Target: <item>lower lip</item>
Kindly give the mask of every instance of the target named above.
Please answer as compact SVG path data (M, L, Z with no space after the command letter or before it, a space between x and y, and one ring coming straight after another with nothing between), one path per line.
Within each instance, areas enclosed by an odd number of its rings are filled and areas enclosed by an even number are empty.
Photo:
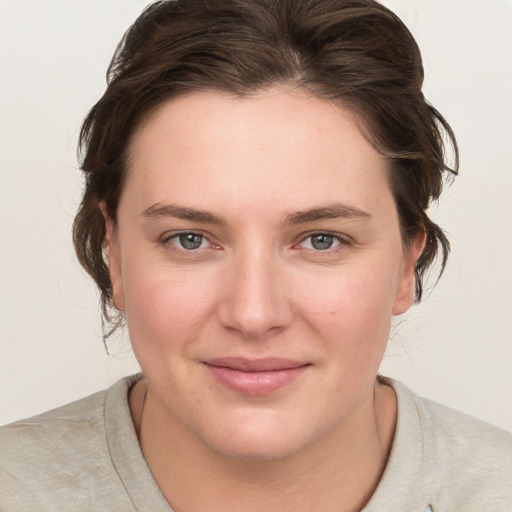
M219 382L228 388L236 392L252 396L263 396L273 393L297 380L307 369L309 365L304 365L299 367L287 369L267 371L243 371L230 368L205 364L208 369Z

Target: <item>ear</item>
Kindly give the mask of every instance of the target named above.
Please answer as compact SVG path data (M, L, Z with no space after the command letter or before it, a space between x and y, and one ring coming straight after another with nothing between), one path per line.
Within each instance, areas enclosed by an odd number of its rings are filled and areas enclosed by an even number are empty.
M414 302L415 296L415 274L416 262L422 253L425 246L426 234L424 231L420 231L412 238L404 249L398 280L397 289L392 314L397 315L404 313L411 307Z
M125 309L125 304L122 278L120 253L118 241L116 234L116 228L115 221L108 215L105 203L100 201L99 207L104 218L105 226L105 241L108 258L108 263L114 304L117 309L124 311Z

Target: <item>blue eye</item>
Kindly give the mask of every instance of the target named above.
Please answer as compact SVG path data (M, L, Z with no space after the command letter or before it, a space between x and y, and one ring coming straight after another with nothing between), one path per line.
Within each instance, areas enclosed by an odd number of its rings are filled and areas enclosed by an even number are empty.
M196 233L190 232L185 233L180 233L173 236L169 238L169 242L179 247L188 251L191 251L202 248L205 242L203 235Z
M305 248L310 249L317 251L326 251L334 248L339 246L342 242L339 236L333 234L325 233L315 233L308 236L302 241L300 245Z
M311 243L312 247L318 250L326 250L332 247L335 238L331 235L321 234L311 236Z

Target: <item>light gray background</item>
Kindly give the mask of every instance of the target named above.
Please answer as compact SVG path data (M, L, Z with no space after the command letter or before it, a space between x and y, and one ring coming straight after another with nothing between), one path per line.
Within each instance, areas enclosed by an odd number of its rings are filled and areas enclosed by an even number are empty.
M81 192L81 177L77 168L75 148L81 119L104 90L104 74L116 43L146 2L138 0L0 0L0 404L0 424L38 413L106 387L121 376L138 370L125 338L114 340L111 358L106 355L102 344L98 300L94 286L75 260L70 238L70 226ZM452 124L461 145L461 174L431 215L449 232L454 250L444 277L428 299L397 322L381 372L402 380L416 392L512 430L512 338L508 323L512 314L512 217L510 206L512 195L512 100L512 2L508 0L388 0L384 3L396 11L411 29L422 48L426 70L425 94Z

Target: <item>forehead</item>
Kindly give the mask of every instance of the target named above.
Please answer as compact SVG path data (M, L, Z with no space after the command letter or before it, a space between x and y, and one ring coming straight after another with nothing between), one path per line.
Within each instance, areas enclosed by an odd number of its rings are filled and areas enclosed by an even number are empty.
M159 201L200 202L202 207L236 204L246 206L257 203L262 207L278 204L284 209L310 208L310 203L325 203L343 201L358 201L358 207L367 208L384 194L390 194L387 182L388 161L374 149L361 131L356 117L349 110L300 91L293 92L274 88L245 98L234 97L220 92L191 93L171 100L161 106L136 132L129 148L127 188L137 190L136 207L143 209Z

